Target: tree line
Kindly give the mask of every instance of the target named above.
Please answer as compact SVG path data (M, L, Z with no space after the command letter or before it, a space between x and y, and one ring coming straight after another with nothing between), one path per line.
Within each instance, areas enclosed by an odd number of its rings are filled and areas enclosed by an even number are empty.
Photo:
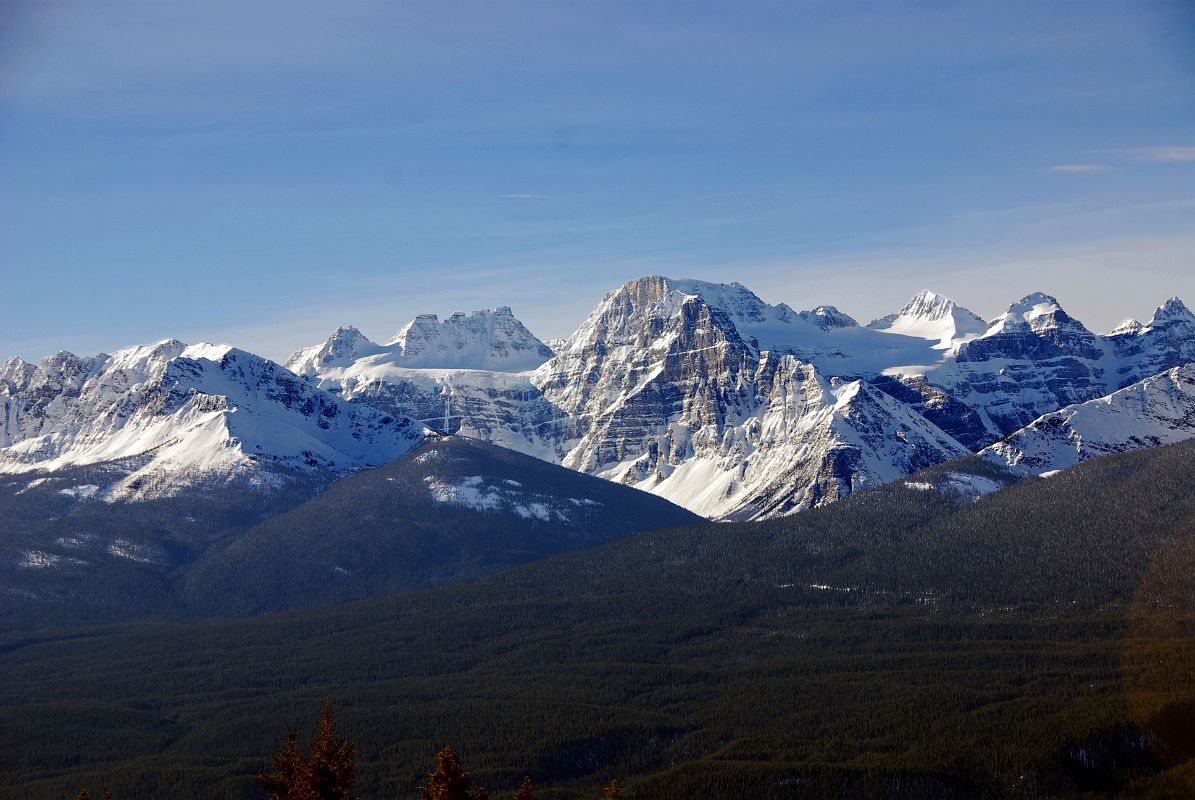
M296 731L287 731L283 736L283 746L270 758L272 770L260 772L255 779L256 784L269 800L361 800L352 790L356 780L356 744L336 734L337 722L331 703L326 701L321 710L318 735L310 744L306 754L299 745ZM483 786L471 791L473 776L462 767L458 754L449 746L445 746L436 756L437 769L428 774L420 800L489 800L488 792ZM525 776L515 795L515 800L538 800L531 776ZM623 800L619 780L613 779L603 790L600 800ZM94 800L91 792L85 788L77 795L76 800ZM100 800L113 800L111 793L105 789Z

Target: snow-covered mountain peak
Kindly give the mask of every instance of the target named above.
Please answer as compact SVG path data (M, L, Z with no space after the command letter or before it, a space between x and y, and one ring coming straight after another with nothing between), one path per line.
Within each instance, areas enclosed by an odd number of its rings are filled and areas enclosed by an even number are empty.
M1041 360L1069 356L1095 361L1102 357L1103 349L1096 336L1078 321L1068 315L1055 298L1045 293L1035 292L1010 305L1005 313L991 321L989 328L982 336L962 343L957 350L957 361L962 362L982 362L993 358Z
M913 297L902 309L902 313L915 313L936 318L943 314L936 309L944 309L953 307L953 301L928 289L924 289L916 293Z
M0 367L0 384L9 383L22 383L32 371L36 369L35 365L29 363L18 357L8 357Z
M984 335L989 336L1026 329L1039 330L1046 326L1054 326L1056 316L1062 314L1064 318L1069 319L1055 298L1042 292L1034 292L1009 305L1005 313L991 321Z
M858 321L831 305L820 305L810 310L799 312L798 317L823 329L858 327Z
M1147 329L1142 323L1135 319L1131 318L1126 318L1119 323L1104 335L1109 337L1122 336L1135 336L1140 334Z
M362 357L378 352L381 349L354 326L339 326L322 344L296 351L286 362L285 366L296 374L307 377L317 375L331 368L345 367Z
M1156 309L1152 319L1148 325L1149 329L1164 327L1177 323L1195 323L1195 316L1178 297L1171 297L1161 306Z
M888 333L912 336L937 342L935 349L949 349L967 340L983 334L989 329L988 323L967 309L957 304L949 298L928 290L917 293L899 312L871 322L867 327Z
M414 368L440 368L515 371L534 369L552 357L552 351L519 321L507 305L490 310L480 310L467 314L458 311L442 321L434 314L420 314L386 342L386 347L400 366Z
M908 319L916 318L921 320L934 321L940 320L950 317L962 318L982 324L983 320L979 317L949 298L929 290L923 290L918 293L898 312L898 316Z
M106 357L105 368L110 369L122 369L143 372L147 374L161 368L167 362L185 353L189 348L193 351L188 357L195 357L216 345L204 344L190 346L176 339L165 339L149 345L135 346L118 350Z
M655 276L648 276L629 283L636 284L642 281L654 283L658 281L668 288L686 295L700 298L704 303L723 312L737 325L751 327L775 321L788 324L796 316L787 305L772 306L737 281L726 284L690 279L674 279Z

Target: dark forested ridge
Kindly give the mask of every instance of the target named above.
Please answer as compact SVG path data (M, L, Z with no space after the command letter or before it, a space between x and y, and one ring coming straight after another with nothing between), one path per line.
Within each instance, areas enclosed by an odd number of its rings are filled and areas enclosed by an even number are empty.
M705 520L661 498L480 441L458 437L436 437L412 454L382 467L348 476L305 504L259 524L223 548L210 550L188 571L179 591L188 610L204 615L241 615L316 606L474 579L503 568L566 551L588 548L635 533Z
M482 442L456 437L433 437L415 452L380 468L358 472L324 487L300 475L268 493L224 486L136 503L108 503L62 493L104 480L85 471L50 478L30 490L27 476L0 485L1 574L9 591L0 595L0 628L122 621L141 617L174 618L244 615L322 605L472 579L556 553L590 547L637 532L703 521L700 517L655 496Z
M116 797L254 797L253 781L282 728L302 728L325 697L334 698L344 734L359 744L358 787L364 798L417 796L430 752L451 741L492 795L511 794L529 774L542 798L590 796L613 777L623 778L627 797L1042 797L1071 794L1186 797L1195 792L1190 732L1195 731L1195 443L1095 461L1048 479L1021 483L972 502L958 474L1002 475L977 462L944 466L814 512L767 522L680 528L621 539L591 551L555 557L472 583L312 610L232 621L140 624L0 638L0 704L11 712L0 739L5 755L0 781L13 797L66 797L83 785L111 787Z
M6 591L0 592L0 630L174 616L178 614L173 585L177 573L211 547L218 547L271 517L304 503L332 480L329 475L291 473L273 491L263 492L247 486L197 485L184 492L143 502L105 502L91 494L125 474L132 466L122 463L68 469L36 479L24 474L0 476L0 578Z

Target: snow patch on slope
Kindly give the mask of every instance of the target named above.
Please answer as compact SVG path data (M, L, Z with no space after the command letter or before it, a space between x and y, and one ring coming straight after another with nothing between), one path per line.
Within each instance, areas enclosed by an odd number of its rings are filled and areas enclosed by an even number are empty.
M555 520L567 522L572 520L572 510L559 504L564 501L575 507L596 506L601 504L588 498L561 498L526 490L517 481L491 479L478 475L448 480L429 475L423 479L434 502L460 505L477 511L513 513L525 519L533 519L545 522Z

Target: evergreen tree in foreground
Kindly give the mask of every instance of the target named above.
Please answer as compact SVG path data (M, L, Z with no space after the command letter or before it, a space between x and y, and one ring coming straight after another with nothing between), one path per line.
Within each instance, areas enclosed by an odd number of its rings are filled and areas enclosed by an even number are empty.
M445 746L437 756L437 770L429 774L422 795L423 800L487 800L488 796L484 788L479 788L476 792L470 793L468 788L472 781L472 776L461 768L459 758L450 746Z
M297 744L297 734L288 731L284 737L284 746L271 759L274 772L261 772L256 779L258 787L266 792L270 800L352 800L351 790L355 779L356 745L336 735L335 715L329 702L325 702L321 712L319 735L310 745L311 756L305 756Z
M533 784L529 776L525 776L521 785L514 796L514 800L537 800Z
M622 800L622 794L620 785L618 779L613 779L602 792L602 800Z

